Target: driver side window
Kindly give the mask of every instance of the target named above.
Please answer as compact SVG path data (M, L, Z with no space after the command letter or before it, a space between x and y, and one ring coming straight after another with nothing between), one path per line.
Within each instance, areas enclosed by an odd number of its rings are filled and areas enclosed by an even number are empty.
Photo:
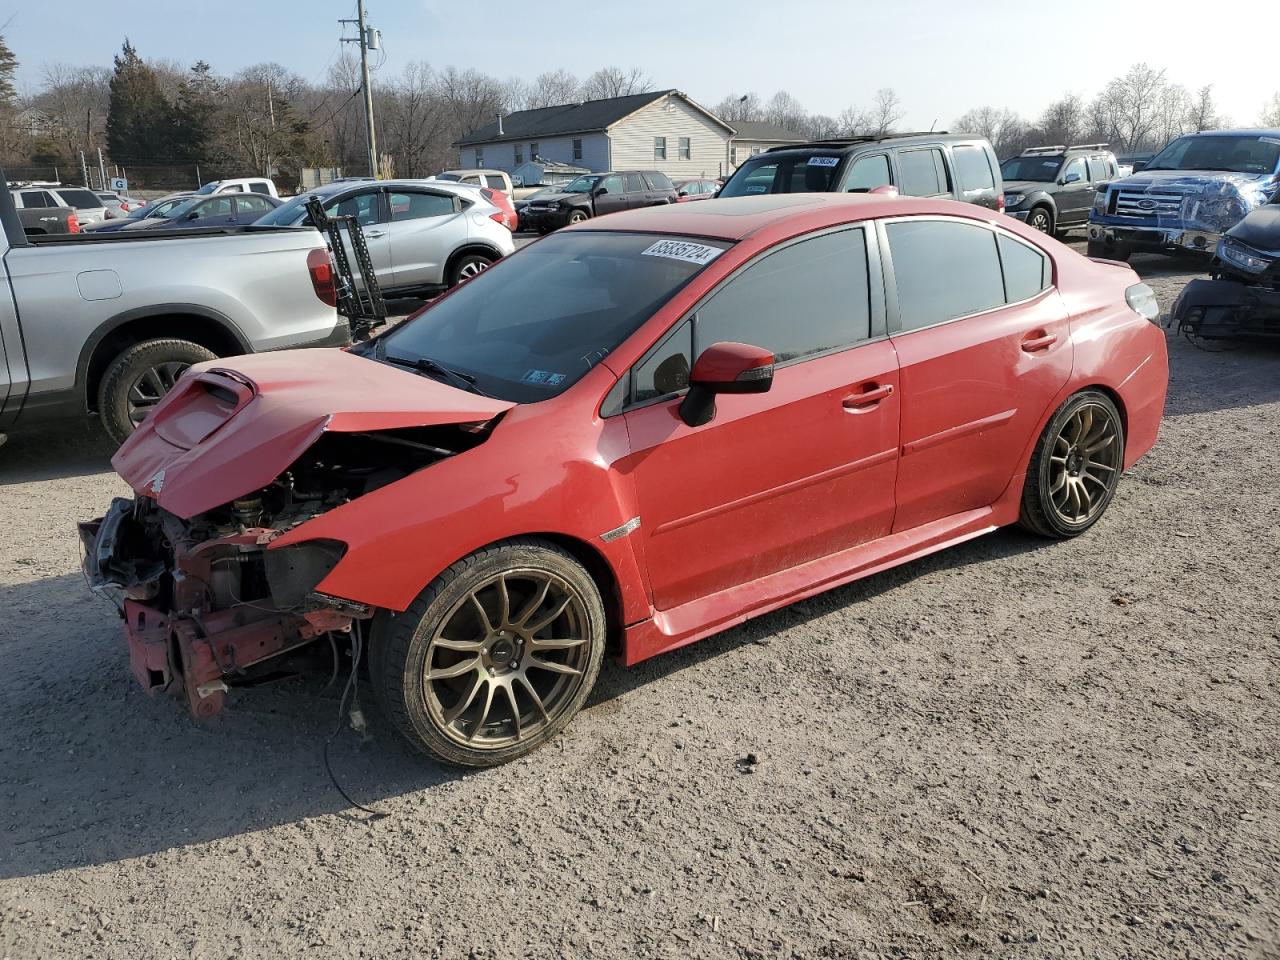
M623 193L622 178L616 175L605 178L599 185L606 190L609 195L618 195Z
M1076 158L1069 163L1064 170L1062 176L1063 183L1067 183L1068 178L1073 174L1077 175L1078 181L1084 181L1087 179L1085 169L1085 162L1083 158Z

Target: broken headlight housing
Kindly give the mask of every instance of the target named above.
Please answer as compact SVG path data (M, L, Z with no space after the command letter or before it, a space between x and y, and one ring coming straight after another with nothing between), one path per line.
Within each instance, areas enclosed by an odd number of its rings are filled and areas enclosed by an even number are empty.
M1252 274L1260 274L1266 271L1274 262L1274 258L1262 254L1232 238L1225 238L1219 243L1217 254L1220 259L1240 270Z

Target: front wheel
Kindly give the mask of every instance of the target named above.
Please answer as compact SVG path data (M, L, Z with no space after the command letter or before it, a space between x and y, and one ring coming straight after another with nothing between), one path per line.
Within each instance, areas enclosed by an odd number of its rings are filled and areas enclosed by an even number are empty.
M589 214L585 211L581 209L575 209L568 215L567 224L571 226L580 223L584 222L589 219Z
M1121 415L1110 397L1098 390L1086 390L1071 397L1050 420L1036 446L1026 475L1019 522L1025 528L1043 536L1061 539L1077 536L1091 527L1102 516L1114 495L1124 465L1124 430Z
M557 735L581 709L598 675L606 642L606 618L599 592L589 574L570 554L550 542L524 537L485 548L454 564L425 589L405 613L391 618L372 637L370 663L379 702L402 734L414 745L444 762L467 767L495 766L525 755Z
M1054 223L1052 215L1047 208L1041 206L1035 208L1028 214L1027 225L1040 232L1052 235L1054 231Z
M98 411L105 430L116 443L122 443L140 424L186 369L194 364L214 359L216 355L204 347L189 341L174 339L155 339L141 342L125 350L112 361L103 376L98 391Z

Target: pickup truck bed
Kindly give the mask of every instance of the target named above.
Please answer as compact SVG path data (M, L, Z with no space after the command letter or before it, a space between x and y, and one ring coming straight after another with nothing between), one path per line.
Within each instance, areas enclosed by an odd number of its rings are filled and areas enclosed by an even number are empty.
M100 414L110 435L121 440L178 374L192 363L221 356L305 346L345 344L350 339L347 324L337 313L327 244L317 230L246 227L26 236L10 196L0 196L0 288L0 359L0 431L23 429L56 419Z

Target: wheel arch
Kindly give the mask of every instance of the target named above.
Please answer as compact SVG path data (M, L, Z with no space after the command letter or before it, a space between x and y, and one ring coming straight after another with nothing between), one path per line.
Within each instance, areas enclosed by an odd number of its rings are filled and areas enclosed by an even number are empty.
M233 321L220 312L195 304L170 303L138 308L117 314L99 325L85 341L78 360L76 376L77 390L84 399L86 410L92 411L96 405L98 388L110 363L122 351L135 344L149 339L170 338L190 340L220 356L227 356L254 352L252 344Z
M567 552L583 566L597 586L605 609L607 629L607 653L621 654L625 627L621 588L616 572L605 555L589 542L568 534L544 531L531 533L526 536L549 541Z
M467 255L474 254L480 254L490 256L496 261L503 257L502 252L494 245L484 241L470 241L452 252L446 262L443 276L443 280L446 284L458 260Z

